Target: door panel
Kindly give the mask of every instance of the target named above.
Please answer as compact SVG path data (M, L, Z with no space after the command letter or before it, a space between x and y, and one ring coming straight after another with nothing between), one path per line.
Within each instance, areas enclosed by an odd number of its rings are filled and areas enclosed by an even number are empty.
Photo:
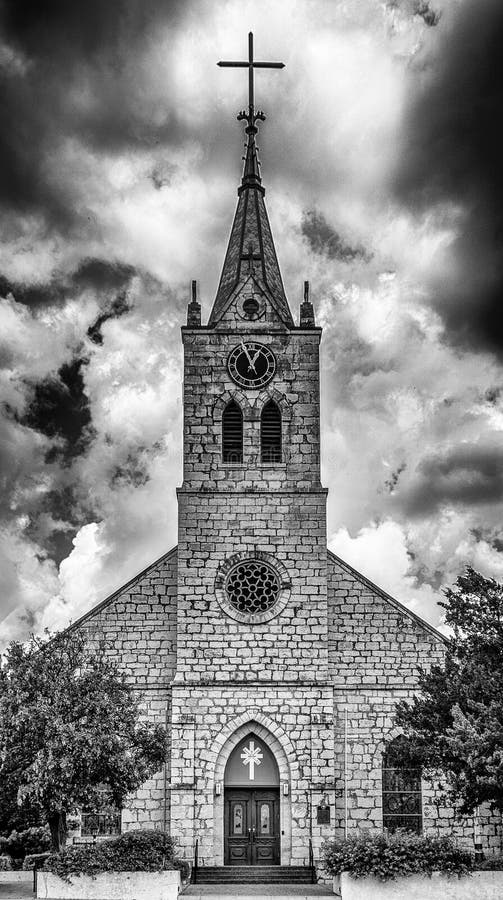
M277 789L252 790L226 789L225 795L224 842L225 846L224 859L225 865L280 865L280 848L279 793Z
M234 790L226 792L225 807L225 865L251 865L251 815L250 792Z
M252 826L253 830L252 865L270 865L279 864L279 797L277 791L254 791L252 799Z

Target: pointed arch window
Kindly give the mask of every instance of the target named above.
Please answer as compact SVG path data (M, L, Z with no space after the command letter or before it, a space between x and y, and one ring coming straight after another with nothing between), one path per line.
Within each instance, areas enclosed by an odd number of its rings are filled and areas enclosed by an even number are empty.
M223 411L222 420L222 454L223 462L239 464L243 462L243 415L238 403L234 400L230 400Z
M269 400L262 409L260 427L261 453L261 463L277 463L282 461L282 421L281 412L277 404L273 400Z
M387 747L383 755L383 799L383 828L392 833L399 829L422 834L422 806L421 769L408 752L408 741L402 736L398 736Z

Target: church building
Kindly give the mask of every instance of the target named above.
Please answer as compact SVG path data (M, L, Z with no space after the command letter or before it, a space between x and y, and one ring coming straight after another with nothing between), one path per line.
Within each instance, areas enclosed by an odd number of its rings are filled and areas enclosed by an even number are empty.
M320 477L320 412L319 357L322 334L306 282L297 316L286 296L267 212L256 144L258 122L266 117L254 107L252 91L248 110L237 117L245 122L246 153L235 213L216 296L207 322L203 322L194 282L183 329L183 479L178 491L178 544L74 624L93 640L102 639L144 698L146 715L168 727L169 751L164 770L148 781L115 819L110 815L82 816L82 834L139 828L164 828L178 839L183 856L193 860L196 848L200 866L307 866L325 838L354 834L357 829L383 830L404 827L427 833L451 832L453 812L435 806L434 787L415 770L399 771L393 760L394 710L397 700L414 695L419 667L441 661L444 640L436 630L327 549L326 518L327 491ZM501 842L499 824L486 820L484 850ZM472 822L456 829L473 841ZM249 69L252 82L255 64L250 51Z

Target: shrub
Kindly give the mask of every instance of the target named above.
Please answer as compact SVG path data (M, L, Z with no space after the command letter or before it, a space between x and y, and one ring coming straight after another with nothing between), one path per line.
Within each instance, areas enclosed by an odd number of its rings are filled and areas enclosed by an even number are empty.
M175 843L172 838L158 831L134 831L93 844L80 845L69 847L58 853L49 855L43 867L67 881L71 880L69 876L82 874L94 876L100 872L121 871L157 871L179 869L183 878L188 874L188 864L174 856Z
M419 873L431 875L433 871L439 871L447 874L460 876L468 874L473 868L473 856L466 851L459 849L450 838L425 837L403 832L390 835L361 835L344 840L326 841L322 847L322 864L325 871L331 875L335 875L345 871L355 878L373 876L382 880L388 880Z
M26 856L23 862L22 869L25 870L32 870L35 863L40 869L49 856L49 852L40 853L32 854Z
M11 871L13 868L12 861L11 857L3 853L0 857L0 871Z
M41 853L49 850L51 841L48 826L42 827L31 827L19 832L14 830L8 836L1 839L0 849L15 858L20 859L28 855Z
M475 866L476 870L495 871L503 871L503 856L498 855L480 861L476 861Z

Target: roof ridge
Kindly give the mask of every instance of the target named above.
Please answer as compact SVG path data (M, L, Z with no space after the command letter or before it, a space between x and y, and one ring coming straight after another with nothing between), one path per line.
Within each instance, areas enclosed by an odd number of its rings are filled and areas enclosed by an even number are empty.
M74 622L71 622L64 630L65 632L73 630L82 625L87 619L100 612L142 578L154 567L176 553L178 545L175 546L148 565L124 584L120 586L109 595L85 613Z
M327 547L328 556L330 556L347 571L355 576L401 612L413 619L416 623L423 627L435 637L445 644L447 640L446 636L439 631L432 625L407 607L352 566L348 563L339 557Z

